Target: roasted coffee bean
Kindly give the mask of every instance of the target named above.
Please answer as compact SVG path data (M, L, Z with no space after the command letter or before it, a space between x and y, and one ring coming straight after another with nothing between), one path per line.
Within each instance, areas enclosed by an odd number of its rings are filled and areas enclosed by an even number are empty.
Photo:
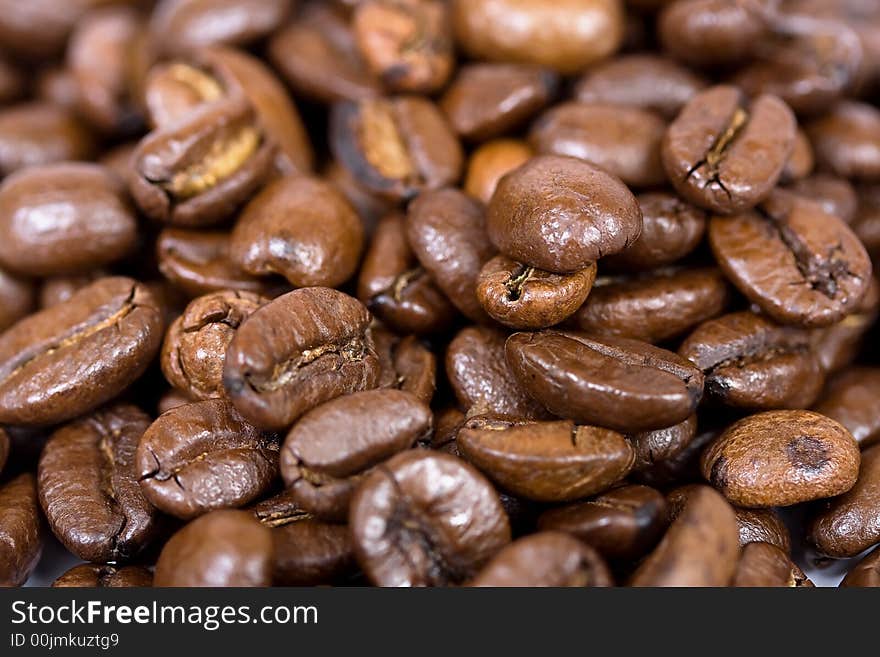
M318 287L296 290L277 298L256 311L236 332L227 350L222 380L228 396L245 418L261 428L280 430L288 427L301 415L315 406L341 395L375 387L379 379L380 367L369 330L370 314L360 302L338 291Z
M692 415L683 421L670 427L631 434L627 437L635 452L635 459L633 467L634 471L646 471L661 463L665 462L679 454L690 445L696 436L697 424L697 415Z
M709 224L709 241L720 267L737 288L771 317L782 323L814 327L828 326L853 311L865 295L871 278L871 263L860 241L842 220L824 211L821 205L785 191L776 191L756 211L728 217L714 216Z
M244 506L267 492L277 477L279 445L275 436L260 431L244 420L227 400L212 399L176 407L161 415L143 434L135 455L135 468L141 489L148 500L162 511L183 519L190 519L213 510Z
M95 152L94 138L80 121L69 111L53 104L39 101L10 106L0 111L0 174L5 176L23 168L67 161L86 159Z
M5 465L8 459L10 450L10 439L8 434L4 429L0 428L0 474L2 474Z
M52 583L52 587L103 588L152 587L153 575L147 568L140 566L123 566L92 564L81 564L70 569L60 576Z
M78 21L92 8L102 4L101 0L72 0L68 2L59 2L55 0L36 0L25 6L13 1L4 1L0 13L0 39L3 43L4 49L25 57L50 57L60 53L70 32Z
M495 251L487 236L484 211L481 205L460 191L452 189L423 192L410 204L406 224L406 233L410 246L423 267L450 301L468 318L478 322L487 320L487 316L476 296L477 281L482 265L494 255Z
M734 577L731 585L737 587L813 587L814 585L798 566L781 550L777 547L768 543L758 542L752 542L743 547Z
M365 233L368 238L373 235L377 224L382 217L397 211L397 204L392 201L373 192L354 179L351 173L336 161L332 159L323 170L324 177L340 191L358 215L363 223Z
M549 327L561 322L573 314L579 308L590 293L596 273L595 264L573 274L554 274L521 264L504 256L497 256L484 265L480 272L476 290L477 298L490 317L501 323L514 329L537 329Z
M424 586L461 583L474 576L510 539L509 522L497 494L488 482L471 466L448 454L418 450L409 450L394 457L368 475L357 489L351 504L350 525L358 563L373 583L382 586Z
M289 176L277 180L265 188L245 206L231 234L229 247L231 260L246 272L255 275L280 274L296 287L341 285L353 275L359 262L364 239L362 223L345 199L332 185L318 179L304 176Z
M683 342L678 353L702 370L705 376L705 390L707 398L730 407L750 409L806 408L813 404L820 393L824 378L821 366L811 347L811 335L807 330L780 326L752 312L741 312L726 315L703 323Z
M157 407L158 414L160 415L174 408L188 404L194 401L177 390L173 389L163 394L159 400Z
M46 276L78 272L105 265L123 258L134 248L137 235L136 219L123 193L122 185L103 167L86 163L65 163L29 167L6 178L0 188L0 230L5 237L0 243L0 264L15 273L32 276Z
M28 280L14 275L0 268L0 332L4 331L34 310L37 295L34 284Z
M773 509L753 509L735 508L739 532L739 541L741 548L752 542L760 542L774 545L786 554L791 553L791 541L790 532L777 511Z
M605 563L593 548L566 534L554 531L544 531L520 539L501 550L468 585L478 587L602 587L613 586L613 579Z
M452 15L456 38L467 54L476 59L522 62L550 67L564 74L578 73L591 64L602 59L617 50L623 40L624 16L620 2L612 0L561 0L551 3L541 0L453 0Z
M682 421L694 412L702 394L703 374L687 361L672 353L643 342L620 338L602 338L574 332L546 331L538 333L516 333L508 339L505 346L507 360L516 378L529 394L557 416L569 418L578 423L593 424L627 432L642 431L667 427Z
M610 59L591 67L577 83L574 91L576 100L582 103L595 103L629 107L653 111L668 119L673 119L689 100L706 86L706 82L698 75L671 60L652 54L632 54Z
M661 488L684 483L702 481L702 476L700 470L700 459L703 449L719 435L717 430L705 430L698 433L680 449L667 458L652 463L651 467L643 470L634 470L631 474L631 479L636 482L655 487Z
M812 173L815 163L812 146L805 132L799 128L797 128L794 145L791 153L784 167L780 180L781 183L790 183L804 178Z
M540 155L501 179L488 207L487 228L492 243L505 255L524 264L557 273L567 273L582 270L601 257L625 251L640 236L642 225L642 216L636 200L620 180L589 163L572 158Z
M665 122L652 112L633 107L595 103L569 102L552 107L534 123L530 135L530 143L538 153L573 157L591 162L633 187L648 187L663 184L666 179L660 156L661 144L666 128Z
M157 352L161 343L162 317L154 297L143 285L129 278L118 277L101 279L77 292L67 302L28 316L0 336L0 422L24 425L47 425L60 423L88 412L113 398L141 375Z
M739 557L739 551L736 517L732 508L718 493L705 486L699 486L692 493L658 546L637 569L629 583L633 586L675 587L712 586L727 586L735 573Z
M272 533L270 529L262 525L248 512L236 510L218 510L197 518L178 531L165 545L157 562L154 577L154 585L158 587L216 587L220 586L247 587L267 586L271 584L274 551Z
M253 108L245 98L235 96L199 106L179 121L153 131L140 142L132 158L133 171L130 177L130 190L142 211L156 221L187 227L212 225L225 220L265 182L275 157L275 142L268 141L261 130Z
M352 20L353 29L359 49L368 68L391 91L430 93L443 87L451 74L455 62L447 4L439 0L367 0L356 4Z
M413 96L340 102L334 105L330 120L330 147L337 160L366 188L395 200L408 200L423 190L437 189L457 182L463 172L464 156L460 143L440 110L427 99Z
M51 530L68 549L83 560L102 563L129 560L136 556L156 537L159 527L158 512L144 496L139 486L135 458L138 443L151 420L143 411L131 405L119 404L93 413L56 430L44 447L39 463L38 486L40 502Z
M831 380L819 403L815 407L816 412L836 420L850 432L862 448L872 444L880 440L880 368L855 368L842 373Z
M42 524L37 496L36 480L33 474L24 473L0 485L0 587L21 586L28 578L40 559L42 548Z
M459 405L468 415L498 415L511 417L540 419L548 416L542 406L531 398L517 381L505 357L505 346L506 334L496 329L485 327L468 327L460 331L448 345L445 361L445 371Z
M665 134L662 151L663 164L671 183L686 200L718 213L730 214L751 208L768 195L778 181L794 145L796 121L790 109L775 96L762 95L750 103L736 87L720 85L702 92L690 100Z
M542 422L500 419L489 416L470 418L459 431L456 440L459 453L504 489L526 499L549 502L570 501L603 492L626 476L635 460L633 450L622 434L598 427L577 426L570 421Z
M836 175L871 182L880 181L880 113L874 106L854 101L843 101L838 104L826 115L808 124L807 129L819 164L829 169Z
M798 181L791 186L791 190L801 195L818 202L826 213L837 217L847 224L852 224L858 208L858 198L854 187L845 179L825 174L817 174Z
M848 430L833 420L809 411L771 411L748 417L733 424L702 453L701 465L703 476L736 506L751 507L789 506L801 502L841 495L853 487L859 474L859 447Z
M374 327L372 332L377 353L381 363L380 388L401 390L412 394L426 404L430 404L436 389L437 357L414 336L401 339L387 331Z
M702 241L706 226L706 212L682 200L674 194L662 192L641 193L637 198L643 217L643 226L640 236L623 252L603 260L603 265L614 271L651 270L675 263L691 253Z
M561 531L572 535L594 548L604 557L612 561L636 559L644 555L655 546L666 526L666 502L662 494L650 487L638 485L629 485L614 489L593 499L546 511L538 518L538 528L542 530Z
M555 94L559 78L547 69L525 65L478 63L463 66L441 100L441 106L455 131L463 138L475 141L483 141L507 134L519 128L547 105Z
M406 216L396 212L382 218L378 223L361 265L358 283L358 298L380 319L391 328L402 333L430 334L439 332L448 326L455 314L455 309L420 264L408 243L406 235Z
M428 406L410 393L396 390L383 389L360 392L335 399L314 409L302 417L289 432L282 449L281 468L285 483L291 490L294 500L306 511L330 520L342 521L346 519L352 495L363 474L395 454L411 447L417 442L426 440L432 429L433 416Z
M625 337L652 343L659 343L682 335L698 324L723 312L729 303L730 295L725 279L714 267L666 272L629 279L615 279L597 284L583 306L577 311L574 320L579 328L592 334Z
M876 511L880 502L880 446L875 445L863 452L857 481L853 487L839 491L845 493L841 496L823 503L809 525L808 532L808 539L821 554L835 558L856 556L863 551L880 542L880 517Z
M291 9L291 0L161 0L152 15L150 34L157 50L165 55L178 55L214 44L243 45L250 44L271 33L283 24Z
M486 204L490 201L501 178L526 162L533 156L533 149L525 142L512 139L500 139L484 143L474 151L470 158L464 183L464 190L472 197Z
M880 548L872 551L852 568L842 581L840 587L880 587Z
M226 350L237 329L248 317L268 300L252 293L228 291L209 294L195 299L188 305L183 314L174 321L166 332L160 358L163 373L170 384L191 399L198 400L224 396L222 376Z
M853 222L853 229L870 253L875 257L880 253L880 185L867 185L858 188L859 205L856 217Z
M279 586L311 586L334 583L354 571L354 560L352 540L348 528L344 525L329 524L310 519L303 519L276 526L271 532L274 545L273 584Z
M40 288L38 304L40 309L45 309L67 301L78 291L99 279L109 275L105 269L96 269L85 273L44 278Z
M839 322L823 329L813 330L813 348L824 370L829 373L838 372L854 362L861 351L867 335L880 313L880 285L875 273L869 283L868 291L862 301L852 313Z

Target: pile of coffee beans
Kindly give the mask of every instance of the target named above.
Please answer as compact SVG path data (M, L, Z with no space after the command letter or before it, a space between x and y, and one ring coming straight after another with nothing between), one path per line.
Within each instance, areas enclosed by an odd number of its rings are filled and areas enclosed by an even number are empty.
M811 586L817 564L836 564L846 586L880 586L880 283L873 270L880 253L880 2L866 0L0 0L0 584L21 585L42 571L58 586ZM81 563L64 574L58 543Z

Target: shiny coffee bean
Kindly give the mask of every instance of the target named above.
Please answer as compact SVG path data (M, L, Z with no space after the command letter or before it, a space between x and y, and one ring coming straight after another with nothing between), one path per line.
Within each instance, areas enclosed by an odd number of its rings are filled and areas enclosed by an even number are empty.
M272 577L275 586L311 586L335 583L355 570L352 540L348 528L344 525L327 524L309 518L275 526L272 531L274 547L274 557Z
M788 555L791 551L791 538L790 533L783 520L775 509L753 509L735 508L739 532L739 541L741 548L752 542L761 542L774 545Z
M678 448L669 456L660 460L653 460L648 468L641 470L634 470L631 476L633 480L646 485L662 488L687 482L703 481L700 471L700 457L704 448L718 436L718 432L713 430L699 432L687 442L682 439L684 446ZM677 430L672 430L673 437L681 437L681 433ZM638 441L633 441L634 447L639 448ZM675 427L686 426L686 421Z
M635 459L633 467L634 471L649 471L657 465L665 462L678 455L690 445L696 436L697 426L697 415L692 415L680 423L664 428L630 434L628 438L635 453Z
M816 155L817 162L838 176L872 182L880 181L880 112L874 106L854 101L841 101L828 114L809 123L806 128Z
M526 142L513 139L499 139L484 143L473 152L469 160L464 183L464 191L469 195L485 204L489 203L501 178L526 162L534 155L533 150Z
M129 278L117 277L101 279L82 289L66 302L31 315L19 322L0 336L0 422L25 425L46 425L60 423L88 412L113 398L142 374L158 351L161 342L162 316L154 296L141 284Z
M731 585L737 587L813 587L814 585L798 566L784 552L774 545L761 542L753 542L744 546Z
M400 390L411 394L426 404L430 403L435 393L437 382L437 356L413 335L401 339L387 331L374 327L373 335L377 353L381 363L380 388Z
M6 176L22 168L86 159L93 155L96 149L94 138L83 124L69 111L51 103L38 101L15 105L0 110L0 174Z
M821 204L825 212L837 217L847 224L852 224L858 208L858 198L854 187L845 179L825 174L817 174L798 181L790 186L791 190Z
M96 269L81 274L65 275L45 278L42 283L39 292L38 305L40 309L45 309L67 301L78 291L99 279L109 275L105 269Z
M557 416L570 418L577 423L594 424L626 432L642 431L666 427L682 421L694 412L702 394L703 374L685 360L670 352L639 341L617 338L601 338L573 332L544 331L539 333L516 333L507 340L505 347L508 362L516 378L529 394Z
M855 368L842 373L831 380L815 409L819 413L839 422L850 432L862 448L866 447L880 440L880 368Z
M840 584L841 587L880 587L880 548L873 550L854 567L849 571Z
M37 295L34 284L26 278L21 278L0 268L0 332L4 331L34 310Z
M351 504L350 523L357 561L372 583L382 586L423 586L461 583L474 576L510 539L509 522L497 494L488 482L471 466L450 455L420 450L409 450L394 457L366 477L357 490Z
M227 400L212 399L176 407L161 415L145 432L137 447L135 466L141 489L148 500L162 511L183 519L189 519L216 509L240 507L248 504L267 492L277 477L279 445L274 435L261 432L243 419Z
M52 587L103 588L152 587L153 575L147 568L140 566L123 566L92 564L81 564L70 569L61 575L52 583Z
M42 523L37 496L36 478L30 473L24 473L0 485L0 586L6 587L19 586L25 583L40 559L42 548Z
M800 180L808 176L812 173L815 163L814 153L808 137L802 129L798 128L796 132L795 141L792 151L787 160L780 178L780 183L789 183Z
M735 505L746 507L788 506L802 502L840 495L854 486L859 473L859 447L848 430L833 420L809 411L771 411L748 417L733 424L704 452L701 461L703 476Z

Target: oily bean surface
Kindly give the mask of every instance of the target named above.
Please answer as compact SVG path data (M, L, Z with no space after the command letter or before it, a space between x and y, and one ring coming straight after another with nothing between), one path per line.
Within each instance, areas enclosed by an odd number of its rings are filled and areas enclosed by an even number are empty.
M39 561L42 550L42 523L37 494L36 478L31 473L24 473L0 485L0 545L0 586L9 587L23 585Z
M94 564L81 564L70 569L61 575L52 583L52 587L59 588L71 587L80 588L116 588L139 587L152 587L153 577L151 570L141 566L122 566Z

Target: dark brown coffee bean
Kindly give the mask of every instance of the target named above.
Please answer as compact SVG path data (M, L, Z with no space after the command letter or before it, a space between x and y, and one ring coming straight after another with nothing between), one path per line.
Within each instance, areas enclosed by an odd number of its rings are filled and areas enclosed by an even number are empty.
M696 436L697 424L697 415L692 415L683 421L670 427L631 434L627 437L635 452L635 459L633 469L637 471L646 471L678 455L690 445Z
M799 128L797 128L794 145L791 153L784 167L780 180L781 183L788 183L802 179L806 177L812 173L815 163L812 146L805 132Z
M281 460L282 475L295 500L305 510L326 519L340 521L346 518L351 497L363 474L379 463L427 438L431 431L433 417L428 406L413 395L402 391L385 389L360 392L335 399L314 409L302 417L289 432L283 446Z
M478 587L606 587L615 585L611 574L603 560L593 548L566 534L554 531L544 531L520 539L501 550L468 585Z
M470 57L495 61L512 61L546 66L565 74L579 73L591 64L602 59L617 50L623 40L624 16L620 3L609 0L561 0L551 3L541 0L454 0L452 4L453 23L458 43Z
M39 561L42 549L42 524L37 496L36 478L30 473L24 473L0 485L0 586L7 587L23 585Z
M443 115L435 105L425 98L412 96L406 97L369 99L357 102L341 102L334 105L330 120L330 147L336 159L366 188L395 200L408 200L423 190L437 189L457 182L463 172L464 156L460 143Z
M543 530L561 531L572 535L594 548L604 557L610 560L633 560L644 555L655 546L666 526L666 503L662 494L650 487L638 485L629 485L612 490L593 499L546 511L538 518L538 529Z
M529 141L538 153L573 157L591 162L633 187L648 187L663 184L666 179L660 156L661 142L666 129L665 122L652 112L633 107L608 104L570 102L555 106L542 115L533 125Z
M274 547L273 584L277 586L311 586L334 583L355 570L352 540L348 528L344 525L329 524L310 519L302 519L276 526L272 531Z
M880 587L880 548L872 551L855 566L849 572L844 578L840 585L842 587Z
M709 241L720 267L735 286L754 303L779 322L810 327L827 326L841 319L856 307L865 295L871 278L871 263L861 243L844 222L823 210L821 205L785 191L776 191L754 212L728 217L713 216L709 228Z
M748 543L743 547L734 577L731 585L737 587L813 587L814 585L798 566L781 550L777 547L768 543L758 542Z
M576 100L582 103L596 103L630 107L653 111L668 119L674 119L683 105L706 86L706 81L688 69L666 58L651 54L632 54L607 60L589 69L577 83L574 91Z
M179 121L153 131L140 142L132 158L131 192L143 212L154 220L179 226L207 226L228 219L237 207L251 196L265 181L275 157L275 142L268 141L261 129L252 106L245 98L235 96L199 106Z
M702 394L703 374L685 360L670 352L639 341L617 338L601 338L573 332L544 331L539 333L516 333L507 340L505 348L508 362L516 378L529 394L557 416L571 419L577 423L593 424L627 432L641 431L667 427L682 421L694 412Z
M786 554L791 553L791 541L790 532L777 511L773 509L753 509L735 508L739 532L739 541L741 548L752 542L761 542L774 545Z
M277 430L287 428L301 415L315 406L341 395L375 387L379 380L380 367L369 330L370 314L360 302L340 292L326 288L303 288L281 296L256 311L237 331L227 350L223 379L227 394L244 417L259 427Z
M735 573L739 557L738 533L735 514L730 505L716 492L705 486L699 486L694 490L658 546L638 568L630 581L631 586L677 587L686 586L727 586Z
M0 188L0 229L5 237L0 244L0 264L17 273L33 276L45 276L78 272L105 265L123 258L134 248L137 235L136 219L123 193L123 186L105 169L97 165L84 163L65 163L30 167L6 178Z
M443 87L451 74L455 63L448 5L439 0L368 0L358 3L354 9L352 24L356 40L367 67L391 91L430 93Z
M460 454L504 489L523 498L548 502L570 501L603 492L625 477L632 467L634 456L632 448L622 434L598 427L578 426L569 421L542 422L496 419L489 416L472 418L459 430L456 441Z
M548 416L541 405L532 399L518 383L505 357L505 346L506 334L496 329L485 327L469 327L460 331L450 342L446 353L445 366L447 376L459 405L469 415L498 415L511 417L540 419Z
M836 216L847 224L852 224L858 208L858 198L854 187L845 179L825 174L817 174L812 176L799 180L790 187L791 190L814 201L818 202L826 213Z
M153 575L147 568L140 566L127 566L121 567L113 565L91 564L81 564L70 569L61 575L52 583L52 587L107 588L152 587Z
M33 283L28 280L14 275L0 268L0 332L4 331L21 319L33 311L36 305L36 291Z
M852 557L880 542L880 517L877 512L880 501L880 446L875 445L863 452L857 480L853 487L841 490L845 494L823 503L809 525L808 539L816 548L819 553L833 558Z
M854 486L859 473L859 456L858 445L847 430L834 420L809 411L771 411L748 417L733 424L704 452L701 461L702 475L736 506L752 507L788 506L802 502L840 495Z
M819 362L812 350L810 332L801 329L779 326L751 312L741 312L723 316L700 325L682 344L678 353L704 371L706 397L730 407L750 409L807 408L814 403L821 390L824 375Z
M470 578L510 540L509 522L495 490L473 467L450 455L422 450L409 450L394 457L368 475L357 489L351 505L350 524L358 563L373 583L382 586L425 586L461 583Z
M829 383L825 393L815 408L817 412L839 422L850 432L862 448L872 444L880 440L880 368L855 368L839 374Z
M447 326L455 315L455 309L419 263L407 240L406 233L406 216L396 212L383 217L379 222L362 262L358 282L358 298L380 319L388 326L401 333L429 334L439 332Z
M838 372L855 361L862 348L868 333L875 323L880 311L880 284L875 274L871 279L867 293L854 312L839 322L823 329L813 330L813 348L823 369L828 373Z
M490 239L501 252L512 259L551 272L564 273L582 270L601 257L624 251L639 237L642 225L641 212L635 198L621 181L589 163L572 158L540 155L501 179L488 207L487 226Z
M880 185L866 185L858 188L859 205L856 217L853 222L853 229L870 253L876 258L880 251Z
M279 444L275 436L261 432L244 420L227 400L212 399L176 407L160 416L144 434L137 448L135 465L141 489L148 500L162 511L183 519L189 519L216 509L244 506L266 493L278 475Z
M302 176L288 176L275 181L250 200L239 217L230 237L230 258L246 272L255 275L281 274L295 287L341 285L353 275L360 259L364 238L362 223L345 199L334 187L319 179Z
M130 560L141 552L156 537L159 522L157 510L144 496L138 483L135 455L139 440L150 424L150 417L134 406L123 404L100 410L55 431L44 448L39 462L38 483L40 502L52 531L67 548L81 559L100 563Z
M374 327L372 331L377 353L380 359L382 369L379 387L401 390L412 394L426 404L430 404L436 389L437 357L414 336L401 339L387 331Z
M480 272L476 290L477 298L490 317L501 323L514 329L537 329L549 327L562 322L579 308L590 293L596 273L595 264L573 274L554 274L521 264L504 256L497 256L484 265Z
M466 140L483 141L507 134L519 128L547 105L555 94L559 79L553 72L539 67L511 64L476 63L463 66L441 100L441 106L455 131Z
M670 456L661 460L654 461L649 468L642 470L634 470L631 476L633 480L646 485L657 487L665 487L690 482L702 481L702 476L700 470L700 459L703 449L718 436L718 431L709 430L698 433ZM634 441L634 447L638 448L638 443ZM675 426L681 426L688 421Z
M494 255L495 251L487 236L484 211L481 205L456 188L423 192L409 206L406 227L409 244L421 264L449 300L468 318L478 322L487 320L487 316L476 296L477 280L482 266Z
M158 416L174 408L188 404L193 402L188 396L184 395L178 390L173 389L163 394L159 401L157 406Z
M874 106L854 101L843 101L838 104L826 115L810 123L807 129L819 164L829 169L836 175L847 178L855 178L869 182L880 181L880 113Z
M4 176L27 167L89 158L95 151L94 139L84 126L68 111L50 103L32 102L4 108L0 113L0 172Z
M11 445L9 436L7 432L0 427L0 474L2 474L4 466L6 465L9 455Z
M69 301L34 314L22 320L0 336L0 422L25 425L46 425L60 423L88 412L113 398L142 374L160 347L163 317L154 297L143 285L129 278L118 277L101 279L76 293Z
M526 162L534 155L533 150L526 142L513 139L499 139L483 144L472 153L468 165L463 188L467 194L485 204L489 203L501 178Z
M36 0L25 6L13 1L4 1L0 13L0 40L6 49L27 58L42 57L49 57L60 54L67 38L76 23L92 8L102 4L100 0L72 0L68 2L59 2L55 0Z
M78 291L99 279L109 275L105 269L96 269L85 273L44 278L39 293L39 309L45 309L66 302Z
M218 510L197 518L178 531L164 546L157 563L154 578L154 585L158 587L257 587L270 585L273 565L273 541L271 529L263 526L248 512L236 510Z
M625 337L652 343L662 342L682 335L701 322L716 316L724 311L729 302L730 294L725 280L719 271L712 267L659 273L631 279L613 279L596 285L583 306L577 311L574 320L579 328L592 334Z
M602 262L614 271L628 272L634 270L650 270L675 263L691 253L701 242L705 232L706 222L706 212L682 200L674 194L662 192L648 192L637 197L643 216L643 229L637 240L621 253L609 257Z

